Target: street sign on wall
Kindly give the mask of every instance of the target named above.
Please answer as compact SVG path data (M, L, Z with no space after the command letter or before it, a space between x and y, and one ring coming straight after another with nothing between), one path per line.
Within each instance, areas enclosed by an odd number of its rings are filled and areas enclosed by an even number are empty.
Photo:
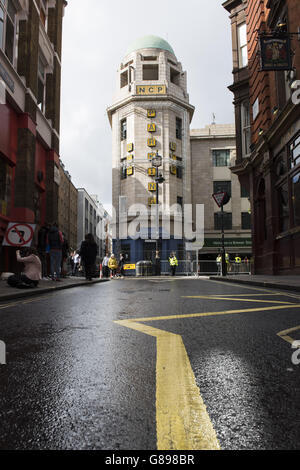
M20 247L27 247L31 246L33 239L36 225L32 224L20 223L13 222L8 225L3 241L3 246Z

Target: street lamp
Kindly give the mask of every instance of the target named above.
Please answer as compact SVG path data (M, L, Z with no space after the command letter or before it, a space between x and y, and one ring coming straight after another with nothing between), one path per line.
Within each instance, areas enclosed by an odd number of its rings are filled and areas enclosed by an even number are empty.
M156 231L157 229L156 238L156 261L157 265L159 263L158 259L159 247L159 184L163 183L166 180L159 173L159 169L162 165L162 157L158 154L158 150L155 155L152 159L152 166L157 169L156 170L155 180L156 184ZM157 266L156 268L156 272L157 276L159 274L160 270L159 266Z

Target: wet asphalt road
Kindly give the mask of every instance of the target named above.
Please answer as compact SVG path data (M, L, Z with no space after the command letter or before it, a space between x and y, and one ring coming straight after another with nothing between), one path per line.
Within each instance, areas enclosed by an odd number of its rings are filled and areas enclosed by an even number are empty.
M157 449L156 420L156 343L155 338L113 322L119 320L163 316L169 318L150 322L155 328L181 335L190 361L197 385L222 449L300 449L300 365L294 365L291 359L294 351L289 343L277 335L280 331L300 326L300 295L272 290L195 279L135 280L124 279L47 294L40 297L0 304L0 339L6 343L8 364L0 366L0 449L76 449L153 450ZM300 329L293 331L293 339L300 339ZM188 316L197 313L210 313L206 316ZM208 298L185 298L188 296L205 296ZM187 315L179 318L171 318L175 315Z

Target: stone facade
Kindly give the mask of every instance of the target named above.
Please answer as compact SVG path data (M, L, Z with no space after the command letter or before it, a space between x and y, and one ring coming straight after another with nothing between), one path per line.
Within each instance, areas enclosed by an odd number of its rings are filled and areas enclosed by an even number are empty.
M107 232L110 218L107 212L99 201L97 195L89 195L84 188L78 188L77 231L77 249L79 249L82 241L84 240L86 234L91 233L96 241L98 248L98 261L101 262L108 247L107 240Z
M155 192L149 191L149 183L153 183L154 179L147 171L153 166L148 155L158 152L162 157L162 165L158 170L166 181L159 188L159 202L164 211L179 201L182 205L191 203L191 165L189 128L195 107L190 105L187 91L186 74L169 46L151 47L151 40L148 46L130 51L126 56L117 73L117 89L112 106L107 110L112 128L113 150L113 205L118 221L120 196L127 210L134 204L141 204L149 208L149 201L155 199ZM133 262L148 257L153 258L153 244L148 246L148 251L142 241L138 240L134 243L125 240L126 250L130 243L130 257ZM172 246L165 242L161 249L166 252L177 247L178 243ZM116 231L116 240L118 240L119 227L117 222ZM118 251L125 249L119 245L114 248ZM154 139L153 147L148 139ZM170 237L174 236L171 229ZM149 113L154 112L153 118Z
M231 197L229 203L224 206L224 210L231 218L231 223L225 231L225 242L226 250L233 259L236 253L250 258L252 250L251 243L251 228L242 229L242 217L249 218L250 204L248 194L241 191L241 186L237 176L230 171L230 166L234 164L236 156L235 125L227 125L211 124L202 129L191 129L192 198L193 208L198 204L204 204L204 228L205 244L200 253L201 259L208 258L215 258L221 247L220 229L216 224L216 217L219 217L220 209L212 197L213 193L224 187L224 183L230 189Z

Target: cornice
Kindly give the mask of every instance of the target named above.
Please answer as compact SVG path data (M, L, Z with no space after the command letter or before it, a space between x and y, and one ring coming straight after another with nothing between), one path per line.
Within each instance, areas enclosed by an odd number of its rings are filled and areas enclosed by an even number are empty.
M188 103L179 99L169 95L159 96L160 95L152 96L143 96L133 95L123 100L118 102L111 106L107 108L107 114L111 125L112 123L112 115L119 109L132 103L137 102L142 102L147 101L151 102L162 101L170 101L180 106L186 108L190 115L190 121L194 115L195 107Z

